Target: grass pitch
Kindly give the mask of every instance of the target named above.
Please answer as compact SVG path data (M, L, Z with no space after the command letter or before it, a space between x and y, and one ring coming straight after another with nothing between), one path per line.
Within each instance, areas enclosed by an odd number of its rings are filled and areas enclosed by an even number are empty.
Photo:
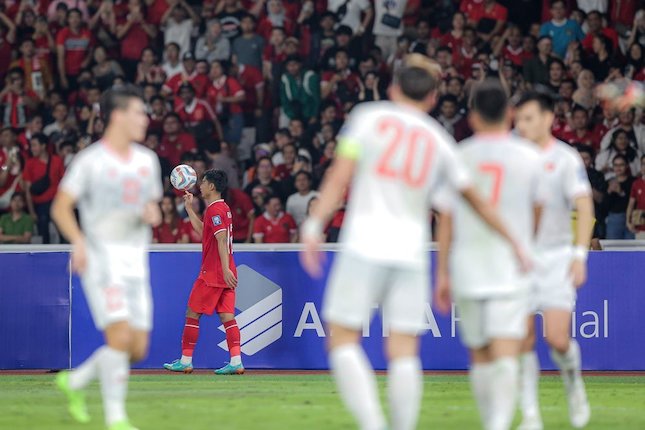
M241 377L217 377L211 374L199 373L191 375L171 374L135 375L131 377L128 410L132 423L142 430L194 430L223 428L230 430L355 429L352 419L342 406L330 377L326 374L301 375L286 374L271 375L251 372ZM93 420L89 425L75 424L67 415L65 399L53 386L53 375L4 375L0 374L0 429L15 430L103 429L103 416L98 384L94 383L88 388L88 401ZM645 376L622 377L616 376L590 376L585 378L592 407L592 419L588 429L632 430L645 429ZM425 375L425 387L419 429L463 430L480 428L475 405L470 394L467 376L459 375ZM569 429L569 425L563 388L558 376L546 376L541 379L541 407L546 429ZM379 376L383 404L385 405L385 377Z

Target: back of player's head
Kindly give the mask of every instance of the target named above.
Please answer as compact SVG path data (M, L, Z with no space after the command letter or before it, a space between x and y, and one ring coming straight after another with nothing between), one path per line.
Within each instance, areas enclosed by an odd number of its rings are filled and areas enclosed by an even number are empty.
M410 54L405 57L403 65L396 71L394 79L404 96L415 101L423 101L427 96L436 91L441 81L441 68L438 63L421 54Z
M106 126L109 124L113 112L119 110L126 110L133 99L138 99L142 101L144 100L141 90L135 86L130 84L126 84L121 86L113 88L102 94L100 101L100 111L103 116Z
M218 193L223 194L226 192L228 185L228 180L227 175L224 171L213 169L205 171L203 179L207 182L214 185L215 189Z
M546 92L542 91L532 91L534 90L523 93L520 97L515 104L515 108L520 108L525 105L529 103L533 102L537 103L541 111L547 111L553 113L555 109L555 101L553 97Z
M506 93L499 80L490 78L477 85L471 98L472 109L479 115L484 122L492 124L496 124L504 121L506 115L508 104L508 98Z

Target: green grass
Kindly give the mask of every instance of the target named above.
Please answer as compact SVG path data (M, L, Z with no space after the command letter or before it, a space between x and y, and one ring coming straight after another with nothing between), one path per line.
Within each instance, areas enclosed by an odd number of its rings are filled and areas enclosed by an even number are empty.
M352 419L342 406L329 375L261 375L250 372L241 377L217 377L206 374L135 375L131 378L128 410L132 422L142 430L219 429L234 430L349 429L354 428ZM0 429L14 430L103 429L103 419L98 384L94 383L89 389L88 399L93 421L88 425L74 424L67 415L63 398L54 388L52 375L17 376L0 374ZM585 378L592 407L592 420L587 429L634 430L645 429L645 377L592 376ZM474 402L470 395L467 376L443 375L425 377L425 389L419 429L479 429ZM546 376L541 379L541 406L546 429L569 429L565 399L559 377ZM378 377L383 396L386 379Z

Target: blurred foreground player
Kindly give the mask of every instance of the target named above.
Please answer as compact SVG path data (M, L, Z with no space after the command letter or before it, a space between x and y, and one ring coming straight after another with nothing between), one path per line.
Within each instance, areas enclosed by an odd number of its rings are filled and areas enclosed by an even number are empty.
M205 171L200 187L201 194L207 205L202 221L193 209L193 194L186 192L184 197L190 221L195 231L202 235L202 262L200 272L189 297L185 323L182 339L182 357L172 362L164 364L164 368L171 371L189 373L193 370L192 357L198 339L200 318L203 314L212 315L216 310L225 328L228 347L230 355L230 363L214 372L217 374L244 374L244 368L241 360L240 343L240 331L234 316L235 308L235 290L237 286L237 273L232 252L233 235L232 212L222 197L226 192L228 182L226 173L218 170Z
M579 346L575 339L571 339L571 315L576 299L576 289L582 286L586 280L586 264L593 226L594 210L590 184L584 164L576 150L553 137L551 132L554 115L554 101L549 95L537 92L527 92L516 104L515 124L520 135L536 143L542 151L544 171L545 202L536 241L536 265L533 295L531 300L532 312L529 318L529 333L523 346L521 380L521 406L523 418L520 430L541 430L543 426L539 410L538 395L539 363L534 349L535 339L535 319L533 312L542 311L545 324L546 340L550 347L552 359L560 369L568 399L570 421L574 428L583 428L590 420L590 408L581 374L581 359ZM575 243L571 223L571 213L575 209L577 217Z
M472 186L467 173L457 159L452 138L427 114L435 105L441 74L440 67L423 55L413 54L406 57L389 91L391 102L376 102L363 104L352 112L340 139L336 159L325 177L319 202L302 229L305 248L301 257L305 269L313 276L321 275L321 256L318 251L324 228L351 182L352 191L341 237L345 249L336 258L325 297L323 314L332 335L329 339L329 362L343 401L363 430L380 430L388 428L380 406L374 374L359 341L362 328L371 316L374 305L379 305L383 311L384 323L389 329L386 348L388 363L388 392L391 414L391 429L408 430L416 427L422 393L422 371L418 353L418 337L426 328L426 311L429 301L429 258L427 248L430 238L428 219L431 200L439 187L446 186L462 194L476 212L507 240L518 258L524 261L521 247L512 239L491 207L480 198Z
M469 372L472 389L479 409L484 430L506 430L510 428L516 408L520 350L527 331L526 321L530 288L530 277L521 271L507 242L483 222L463 200L447 193L438 199L441 216L438 237L440 250L435 305L443 313L450 313L452 306L451 296L455 299L459 314L460 339L470 350L471 363ZM499 81L487 80L477 86L472 97L472 110L469 118L476 135L461 142L458 148L460 158L471 175L478 191L498 210L504 224L526 249L532 248L542 200L540 183L542 176L541 155L531 143L510 134L510 116L506 94Z
M68 396L70 413L78 422L88 422L90 418L87 411L82 390L96 377L100 379L106 423L110 430L135 430L128 422L125 406L130 363L141 360L147 355L150 331L152 327L152 304L149 278L148 245L151 241L151 226L159 225L161 218L158 203L162 196L158 158L153 152L133 142L142 142L145 138L148 121L143 100L136 87L127 86L110 90L101 97L101 109L107 125L103 138L78 154L74 159L62 182L53 204L52 215L60 231L72 243L72 269L81 275L83 287L95 324L104 334L106 344L95 351L86 361L73 371L59 373L56 380L58 387ZM82 231L76 221L74 207L77 203L80 212Z

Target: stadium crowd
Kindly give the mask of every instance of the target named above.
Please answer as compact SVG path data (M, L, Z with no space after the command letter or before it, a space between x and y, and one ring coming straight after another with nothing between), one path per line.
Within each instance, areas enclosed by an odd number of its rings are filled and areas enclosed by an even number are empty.
M0 243L52 243L60 240L49 219L50 206L60 180L75 154L101 138L104 125L98 104L102 91L129 81L141 85L151 122L144 145L158 153L167 194L161 203L164 221L154 232L155 243L201 242L186 220L181 193L171 189L167 178L174 165L189 163L199 174L212 167L227 171L231 184L226 199L233 211L235 242L287 243L297 241L297 228L316 199L316 189L334 157L335 140L346 114L358 103L386 99L389 81L406 53L415 52L433 57L443 68L444 78L433 116L459 141L472 134L467 119L469 90L488 75L498 77L511 96L533 86L552 91L558 98L553 135L577 148L585 162L596 202L596 238L618 239L645 238L645 127L640 109L617 113L599 101L594 90L599 83L644 79L643 52L645 41L645 13L640 0L218 0L5 0L0 10L0 214ZM328 241L336 241L342 222L343 210L341 206L328 229ZM198 214L205 209L200 199L195 199Z

